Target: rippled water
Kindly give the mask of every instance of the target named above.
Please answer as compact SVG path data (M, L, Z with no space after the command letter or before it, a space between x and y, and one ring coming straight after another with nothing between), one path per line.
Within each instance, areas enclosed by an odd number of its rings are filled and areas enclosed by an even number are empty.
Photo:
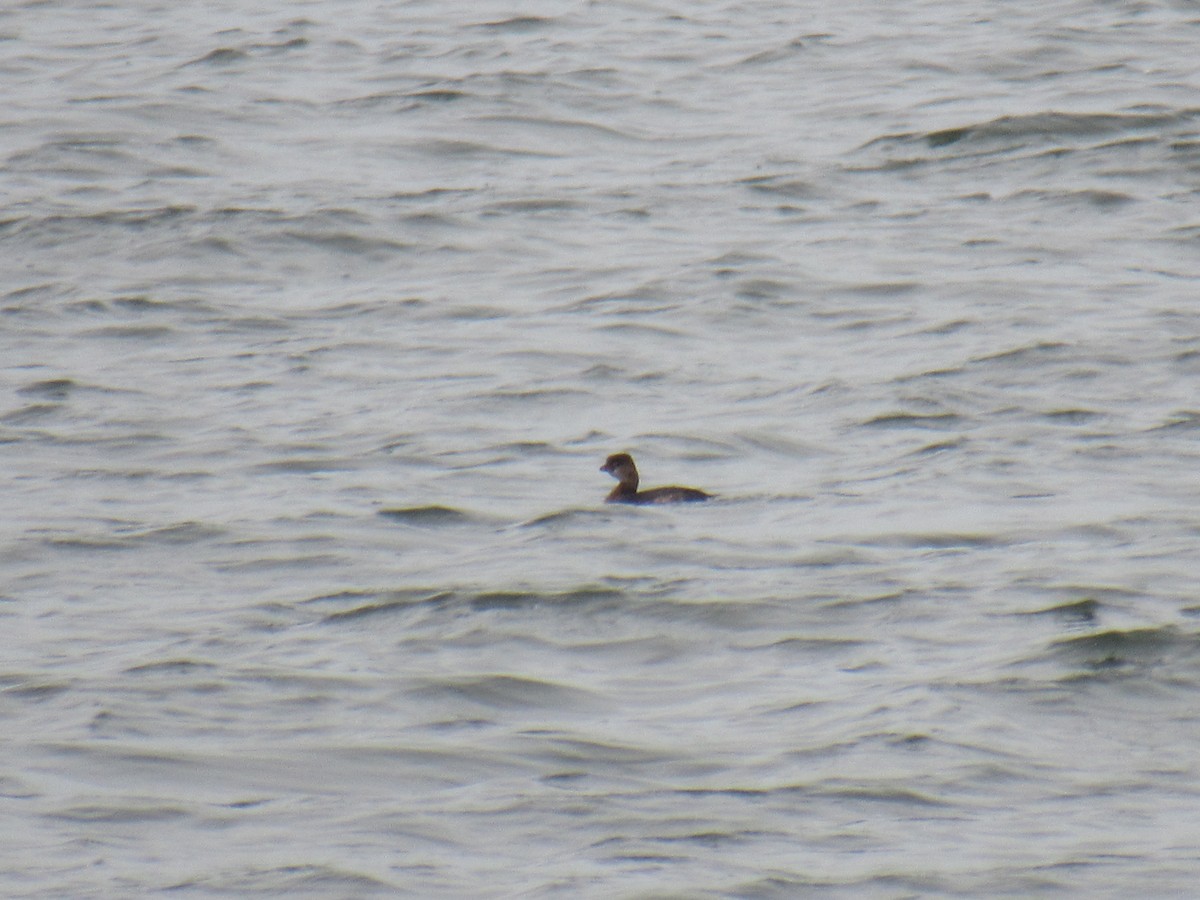
M0 537L3 894L16 897L203 896L1183 896L1200 876L1198 539L1200 140L1200 15L1192 3L601 3L355 4L316 0L298 5L16 4L1 12L0 458L6 481ZM720 495L707 505L608 508L604 456L633 451L647 484L689 483Z

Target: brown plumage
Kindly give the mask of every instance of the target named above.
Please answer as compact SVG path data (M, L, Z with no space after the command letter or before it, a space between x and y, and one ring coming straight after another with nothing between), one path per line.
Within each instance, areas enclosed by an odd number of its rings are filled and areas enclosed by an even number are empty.
M624 452L609 456L600 470L610 474L620 482L605 499L609 503L654 504L701 501L709 499L711 495L694 488L671 486L656 488L642 491L638 491L639 477L632 457Z

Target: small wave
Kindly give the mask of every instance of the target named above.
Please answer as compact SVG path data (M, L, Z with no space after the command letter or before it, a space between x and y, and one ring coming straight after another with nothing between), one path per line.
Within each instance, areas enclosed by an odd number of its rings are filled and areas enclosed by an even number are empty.
M186 896L194 892L224 896L259 896L390 897L408 893L398 885L373 876L325 865L296 864L269 868L254 868L221 873L209 873L195 876L183 881L164 885L163 891Z
M484 215L518 213L534 213L572 211L579 208L579 204L574 201L562 198L529 198L496 202L488 205L483 211Z
M121 805L114 804L96 804L75 806L54 814L52 817L75 823L122 825L171 821L190 818L191 812L184 808L168 804L135 804Z
M753 191L792 200L801 199L812 199L819 196L819 192L812 183L787 175L765 175L743 179L739 183Z
M819 448L780 434L761 429L751 431L741 432L737 436L747 447L757 450L769 452L782 457L797 459L811 458L820 454ZM718 445L713 455L728 457L736 456L731 448Z
M780 46L756 52L739 60L735 65L739 67L767 65L792 60L798 52L804 49L806 43L799 38L795 38Z
M906 413L901 412L881 415L862 422L864 427L906 429L910 428L923 429L940 429L961 427L964 421L963 417L953 413L940 413L928 414Z
M541 29L556 24L556 20L552 18L526 15L527 16L516 16L506 19L488 22L478 23L471 27L497 32L514 32L523 33Z
M464 91L452 89L444 89L430 88L409 93L407 96L414 99L443 103L447 103L463 99L472 96Z
M1109 209L1137 201L1137 197L1121 192L1089 189L1091 190L1030 190L1020 191L1012 195L1007 199L1014 200L1029 199L1039 201L1061 202L1067 204L1075 204L1102 209Z
M557 158L558 154L538 149L505 147L473 141L438 138L418 140L412 145L417 151L435 159L451 158L470 159L488 159L499 156L524 157L547 159Z
M1089 597L1027 612L1022 615L1056 618L1063 621L1074 623L1094 623L1098 618L1102 605L1098 600Z
M468 701L489 708L547 708L552 709L577 708L581 705L594 705L597 699L591 692L554 681L499 674L470 677L439 679L425 679L412 690L413 695Z
M1102 417L1101 413L1086 409L1070 408L1072 409L1051 410L1041 414L1042 418L1055 424L1076 425L1085 424Z
M591 601L617 599L624 596L624 592L612 588L596 587L583 587L573 590L560 593L549 593L510 591L486 592L475 595L469 599L471 607L478 610L495 609L509 609L548 604L572 606Z
M1170 671L1183 661L1193 677L1197 676L1196 664L1200 657L1200 635L1185 632L1173 625L1125 630L1110 630L1057 640L1050 645L1048 652L1049 656L1076 669L1082 669L1090 673L1115 672L1129 674L1164 668Z
M133 340L160 340L175 333L175 328L163 325L144 324L146 325L116 325L97 327L86 333L90 336L112 339Z
M924 446L910 452L908 455L914 457L927 457L960 449L967 445L966 441L962 439L951 439L953 440L939 441Z
M146 543L168 545L184 545L216 539L225 535L225 530L219 527L198 522L188 521L173 524L138 532L130 535L132 539Z
M389 508L380 510L378 514L382 517L407 524L428 527L467 524L476 521L471 515L454 508L437 505L400 508Z
M303 457L288 459L276 460L258 464L253 467L255 471L267 473L296 474L307 474L325 472L347 471L356 467L354 463L345 459L341 459L318 457Z
M985 364L992 365L999 364L1017 366L1024 366L1047 357L1054 357L1061 356L1068 348L1067 344L1060 342L1039 342L1032 344L982 356L975 357L969 361L973 365Z
M20 425L41 419L60 411L62 407L59 403L37 403L27 405L0 415L0 422L9 425Z
M18 389L17 394L43 397L54 400L65 400L73 391L79 387L78 383L68 378L52 379L35 382Z
M412 589L408 590L393 590L384 592L365 590L344 591L332 594L323 594L300 601L297 606L302 608L311 606L342 605L346 607L324 615L319 621L325 623L336 623L383 614L400 612L421 607L435 607L453 601L457 595L450 591ZM276 609L264 609L272 613L280 611Z
M215 49L202 56L183 64L182 68L193 66L225 66L246 60L249 56L245 51L234 48L227 47Z
M602 585L583 585L570 590L555 592L523 591L474 591L409 589L386 591L351 591L319 596L300 601L299 606L336 604L347 607L324 615L319 621L329 624L349 622L358 619L406 612L417 609L443 609L481 611L523 609L550 606L573 608L586 604L620 600L630 595L624 589Z
M989 548L1007 546L1011 541L995 535L963 533L938 532L934 533L888 534L864 538L857 542L866 546L894 547L916 549Z
M605 508L574 508L545 514L520 524L521 528L549 527L600 519L606 520L612 517L612 512Z
M328 614L321 621L328 624L340 623L392 613L408 611L418 606L423 606L429 603L428 599L417 601L405 597L363 604L349 609Z
M1175 413L1168 422L1151 427L1150 431L1190 431L1200 429L1200 412L1187 410Z
M976 144L1018 139L1040 138L1048 141L1126 133L1188 122L1187 114L1172 114L1064 113L1051 111L1025 115L1001 117L981 123L927 132L913 132L880 136L864 144L862 149L878 145L922 143L934 149L938 149L962 143Z
M123 674L139 675L163 673L178 674L215 670L219 667L213 663L188 659L172 659L152 662L131 667L123 670Z
M31 700L37 702L49 699L67 691L73 687L72 683L67 681L50 681L31 677L27 680L22 680L10 685L0 686L0 694L8 698L18 698ZM14 676L6 676L6 681Z
M392 239L377 237L369 237L349 232L330 232L285 230L280 233L281 237L298 243L347 255L379 256L385 258L391 254L413 249L413 245Z

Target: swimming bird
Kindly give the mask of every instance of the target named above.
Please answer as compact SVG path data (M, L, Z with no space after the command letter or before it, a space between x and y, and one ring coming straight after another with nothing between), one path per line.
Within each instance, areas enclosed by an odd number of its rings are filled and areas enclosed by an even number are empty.
M703 501L713 496L695 488L674 486L660 487L642 491L638 490L639 476L632 457L626 453L609 455L600 471L608 473L618 480L618 484L605 499L609 503L650 504Z

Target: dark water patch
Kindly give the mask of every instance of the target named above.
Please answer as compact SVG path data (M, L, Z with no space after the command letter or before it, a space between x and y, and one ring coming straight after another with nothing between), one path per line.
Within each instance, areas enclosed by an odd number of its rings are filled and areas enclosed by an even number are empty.
M281 237L300 244L353 256L372 256L382 259L390 258L392 254L414 250L414 245L396 240L379 237L368 237L348 232L320 232L289 229L281 232Z
M85 334L94 337L117 340L143 340L158 341L171 336L177 332L174 328L164 325L112 325L91 329Z
M250 333L274 333L292 331L295 327L285 319L262 315L242 315L222 319L214 328L215 333L228 335ZM234 358L247 359L253 359L258 354L248 353Z
M76 552L108 552L132 549L134 544L128 540L116 538L94 537L57 537L44 539L45 545L55 549Z
M1160 678L1185 674L1176 670L1181 664L1188 670L1187 675L1194 679L1200 672L1200 635L1184 632L1173 625L1126 630L1113 630L1062 639L1051 644L1047 651L1051 658L1088 673L1143 674L1156 671Z
M707 264L713 267L714 274L720 277L727 277L738 274L745 268L771 262L771 257L764 255L739 250L726 252L707 261Z
M789 175L766 175L743 179L738 183L755 192L792 199L815 199L820 193L812 184Z
M504 389L491 391L480 398L508 405L522 405L531 404L558 403L566 401L585 402L594 398L594 394L590 391L565 388L522 389Z
M50 400L61 401L66 399L73 391L79 387L78 383L68 378L41 380L17 389L17 393L21 395L42 397Z
M807 796L838 800L852 806L885 804L890 806L895 805L919 809L951 808L957 804L906 787L879 785L846 784L840 785L835 782L807 789L803 791Z
M549 17L529 16L515 16L507 19L478 23L469 27L496 32L506 32L525 33L542 29L557 24L557 20Z
M298 864L269 868L258 868L212 873L165 885L163 890L185 894L195 892L203 896L248 897L256 896L285 897L393 897L409 895L408 885L394 884L382 879L329 865L311 864Z
M738 298L747 300L758 301L773 300L793 294L795 289L791 284L771 279L757 278L743 281L738 283L735 293Z
M582 377L592 380L611 382L618 381L624 383L642 384L665 381L667 377L667 373L656 371L648 371L632 373L626 368L601 363L589 367L581 373Z
M59 412L63 409L62 405L57 403L40 403L36 404L30 404L15 410L0 415L0 422L10 425L19 425L43 419ZM13 437L13 441L18 439Z
M519 524L523 528L553 528L596 521L609 521L617 514L612 508L600 505L598 499L598 506L581 508L567 509L545 514Z
M440 103L448 103L468 98L471 94L462 90L439 88L429 88L408 93L407 96L414 99Z
M1016 366L1036 365L1046 358L1060 357L1069 345L1059 342L1038 342L1033 344L973 358L969 361L973 365L993 365Z
M338 568L345 564L344 554L336 553L312 553L244 559L241 561L215 564L211 567L216 571L225 573L286 571L291 570L298 572L307 569ZM330 537L318 537L307 539L301 543L326 544L334 543L335 539Z
M600 311L605 313L633 315L652 315L673 310L677 305L675 300L665 291L657 285L645 285L635 290L593 294L571 303L564 308L571 311L587 312Z
M225 528L192 521L187 521L145 530L138 530L127 535L132 540L145 543L170 546L181 545L188 545L220 538L228 534Z
M547 605L571 607L583 604L626 599L627 593L623 590L600 586L583 586L572 590L561 592L548 592L498 591L480 593L470 598L470 607L479 610L527 608Z
M559 732L547 729L531 730L521 733L532 744L536 744L538 748L530 750L530 755L572 769L581 768L592 772L598 767L614 767L618 769L647 765L654 765L675 759L674 753L613 741L600 741L566 736ZM604 707L589 693L582 698L595 706Z
M349 590L319 595L298 601L298 605L352 602L356 602L366 599L374 598L379 596L379 591L363 590ZM427 592L417 591L398 591L392 593L397 596L401 595L412 597L427 596Z
M1075 425L1086 424L1102 417L1103 414L1091 410L1076 408L1047 411L1040 414L1042 418L1054 424Z
M477 193L479 189L471 187L437 187L424 190L392 192L384 198L402 203L410 203L419 202L436 206L441 205L450 198L457 197L469 197Z
M436 160L451 159L488 161L500 157L543 159L558 159L561 154L546 150L507 146L463 140L455 140L440 138L428 138L414 141L411 146L417 151Z
M1094 190L1051 191L1047 190L1024 190L1011 195L1010 200L1019 200L1030 199L1038 201L1049 201L1083 205L1103 209L1108 209L1126 205L1136 201L1136 198L1128 194L1118 192Z
M865 427L880 428L936 430L962 427L964 420L960 415L953 413L945 413L925 414L898 412L874 417L861 423Z
M168 206L118 210L96 213L68 214L60 213L23 218L17 231L18 235L37 239L55 245L93 235L116 227L137 233L149 230L157 231L193 219L197 210L192 206Z
M869 282L846 286L839 288L838 293L850 296L877 298L891 298L909 294L927 287L923 283L907 281L896 281L894 282Z
M354 591L320 596L301 601L299 605L320 604L348 605L348 608L325 615L322 622L339 623L361 618L404 612L417 608L450 608L480 612L558 607L568 610L586 605L627 600L631 595L628 589L599 585L583 585L566 591L527 591L517 590L477 591L444 590Z
M450 94L450 91L442 92L434 90L412 94L397 90L386 90L348 98L344 98L333 101L330 105L335 109L348 115L357 115L365 113L388 114L404 113L419 107L423 101L437 101L440 93Z
M310 42L307 38L301 37L296 37L273 43L258 43L251 45L251 49L266 51L272 53L285 53L290 51L304 49L308 47Z
M735 67L748 67L769 65L791 61L797 53L805 48L805 42L799 38L795 38L780 46L760 51L749 55L735 62Z
M56 813L47 814L50 817L74 823L121 825L167 822L190 818L192 813L188 810L179 806L146 804L114 805L94 804L70 807Z
M114 312L139 316L159 315L175 317L181 315L200 317L209 320L216 316L223 316L226 312L215 304L194 298L182 300L161 300L142 294L131 294L115 297L108 302Z
M561 198L530 198L495 202L484 208L481 213L482 216L492 216L513 214L573 211L581 208L579 203Z
M142 664L124 669L122 674L133 675L167 674L174 675L191 674L201 672L209 673L219 668L214 663L185 659L171 659Z
M490 452L502 453L513 458L534 458L572 456L572 452L563 449L555 444L543 441L515 441L495 445L484 449Z
M960 449L967 445L968 442L964 439L956 439L952 440L942 441L932 443L913 451L908 454L909 456L920 457L932 456Z
M743 845L755 840L775 834L782 836L783 832L770 832L757 829L748 829L739 831L724 831L712 830L690 831L675 835L660 835L646 838L651 841L661 843L684 843L708 850L729 846Z
M226 47L214 49L203 56L185 63L179 68L185 68L193 66L227 66L244 61L249 58L249 53L239 49Z
M477 521L473 516L458 509L436 505L401 508L391 508L380 510L378 514L383 517L406 524L423 527L441 527L451 525L471 524Z
M1172 357L1172 362L1180 364L1194 369L1200 362L1200 349L1191 349L1179 352Z
M360 604L348 609L326 615L320 621L327 624L338 624L387 615L407 612L419 607L434 605L443 605L453 598L453 594L445 593L418 598L407 595L393 596Z
M915 333L926 335L948 335L958 333L978 326L978 322L972 319L965 319L957 318L942 322L936 325L920 329Z
M265 473L288 474L310 474L324 472L350 471L360 467L358 463L344 458L338 459L323 457L308 457L277 460L258 464L252 467L254 471Z
M464 701L491 709L535 708L560 710L596 706L597 698L589 691L552 681L499 674L495 675L439 679L430 678L422 679L409 691L413 696L440 701Z
M956 549L987 549L1004 547L1012 544L1010 540L994 535L954 533L925 533L891 534L865 537L857 542L865 546L939 550Z
M685 338L689 336L685 331L660 325L653 325L642 322L617 322L594 327L595 331L633 339L640 337L663 338ZM652 310L656 312L661 310Z
M739 441L747 447L792 459L807 459L823 455L823 451L819 448L777 433L770 432L764 429L753 430L736 434ZM734 446L716 444L708 458L736 458L738 449Z
M868 642L849 638L819 638L794 636L779 638L763 644L740 645L737 649L748 651L785 651L806 657L836 655L848 650L864 647Z
M8 291L3 296L5 303L10 304L0 308L5 314L14 315L35 310L39 311L44 310L46 303L55 300L63 293L63 288L57 283L48 283L23 287ZM14 220L0 222L0 234L4 231ZM35 301L32 305L28 301Z
M910 375L906 375L896 379L896 384L904 384L921 381L927 379L939 379L963 375L965 371L964 367L958 366L926 370Z
M1019 615L1048 617L1072 624L1094 624L1098 618L1103 605L1097 599L1086 597L1081 599L1023 613Z
M2 679L6 682L10 681L14 683L4 685L0 690L0 696L36 702L40 702L52 699L72 689L73 683L66 681L45 680L38 677L31 677L7 675Z
M1151 427L1148 432L1152 433L1158 431L1190 431L1200 429L1200 412L1185 410L1174 413L1169 420L1159 425Z
M1049 111L1025 115L1005 116L981 123L923 133L906 133L881 136L866 143L861 149L879 146L923 144L936 151L960 144L978 147L1024 145L1032 141L1051 142L1118 134L1122 135L1136 131L1188 124L1192 116L1185 114L1160 113L1128 114L1094 113L1065 113Z

